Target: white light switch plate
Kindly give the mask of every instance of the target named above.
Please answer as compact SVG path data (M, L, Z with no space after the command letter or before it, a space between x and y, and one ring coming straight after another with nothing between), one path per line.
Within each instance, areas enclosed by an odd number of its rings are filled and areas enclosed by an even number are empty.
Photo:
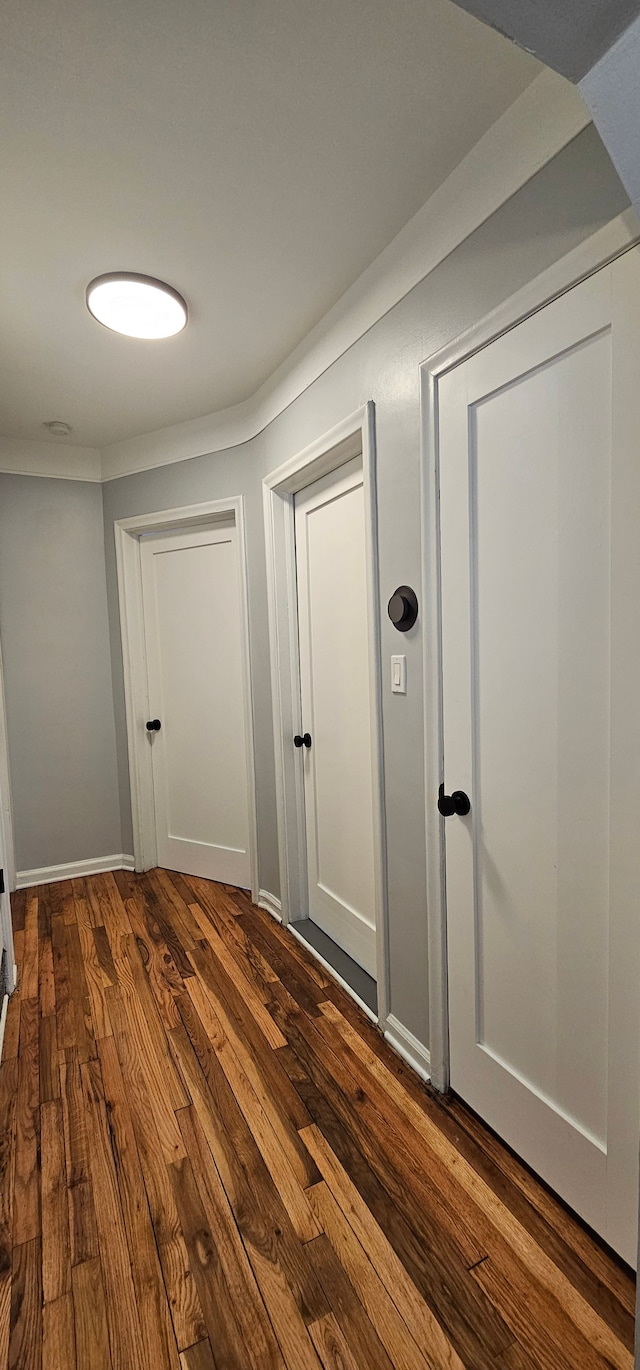
M406 655L391 655L391 688L393 693L406 695L407 691L407 682L406 659Z

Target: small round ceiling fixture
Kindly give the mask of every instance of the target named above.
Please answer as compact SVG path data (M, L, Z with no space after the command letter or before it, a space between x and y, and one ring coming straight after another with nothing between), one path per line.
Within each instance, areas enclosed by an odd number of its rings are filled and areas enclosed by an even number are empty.
M68 436L72 430L71 425L61 420L52 420L50 421L46 421L43 425L53 436L60 437Z
M113 331L132 337L143 339L160 339L173 336L181 332L187 324L188 312L184 299L169 285L148 276L127 272L111 272L95 278L87 287L86 302L90 313L102 324Z

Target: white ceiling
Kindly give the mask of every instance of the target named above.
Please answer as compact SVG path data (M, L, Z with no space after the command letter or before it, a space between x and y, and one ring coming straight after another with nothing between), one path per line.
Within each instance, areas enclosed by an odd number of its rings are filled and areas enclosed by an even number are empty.
M538 63L446 0L180 0L26 0L4 9L0 73L0 173L3 205L0 226L0 435L17 438L45 439L44 421L61 418L73 426L72 443L97 447L232 405L252 394L426 200L539 71ZM84 291L91 277L118 268L165 278L186 297L192 314L186 332L165 342L139 342L110 333L92 320L84 305Z

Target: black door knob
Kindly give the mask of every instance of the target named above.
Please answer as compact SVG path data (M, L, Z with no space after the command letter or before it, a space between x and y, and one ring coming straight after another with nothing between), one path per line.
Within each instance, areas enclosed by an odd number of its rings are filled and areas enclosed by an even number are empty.
M301 748L303 745L307 748L311 748L312 742L311 735L307 732L303 735L295 735L293 740L296 748Z
M389 617L398 631L405 632L413 628L418 616L418 601L415 593L411 587L405 586L400 586L391 597L388 604L388 611Z
M447 817L456 814L459 816L466 816L470 812L471 806L470 801L466 793L460 790L455 791L449 796L444 793L444 783L439 786L438 801L438 809L441 815Z
M152 732L158 732L161 728L161 721L158 719L155 719L147 721L146 726L147 731Z

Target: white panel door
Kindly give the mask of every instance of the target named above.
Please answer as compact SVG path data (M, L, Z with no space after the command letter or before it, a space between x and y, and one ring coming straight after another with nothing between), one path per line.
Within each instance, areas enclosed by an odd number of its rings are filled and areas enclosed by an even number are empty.
M235 525L217 524L206 530L197 528L142 537L141 556L150 720L159 720L161 729L147 734L152 756L158 863L167 868L248 888L250 884L249 818L242 648L243 618Z
M471 813L445 818L451 1085L574 1209L631 1263L636 1261L639 1093L640 923L640 399L640 262L635 251L560 298L445 376L439 385L445 791L467 791Z
M312 746L299 748L304 777L310 917L368 973L376 977L372 759L364 497L362 463L357 459L309 487L295 497L295 515L302 719L302 729L311 736Z

